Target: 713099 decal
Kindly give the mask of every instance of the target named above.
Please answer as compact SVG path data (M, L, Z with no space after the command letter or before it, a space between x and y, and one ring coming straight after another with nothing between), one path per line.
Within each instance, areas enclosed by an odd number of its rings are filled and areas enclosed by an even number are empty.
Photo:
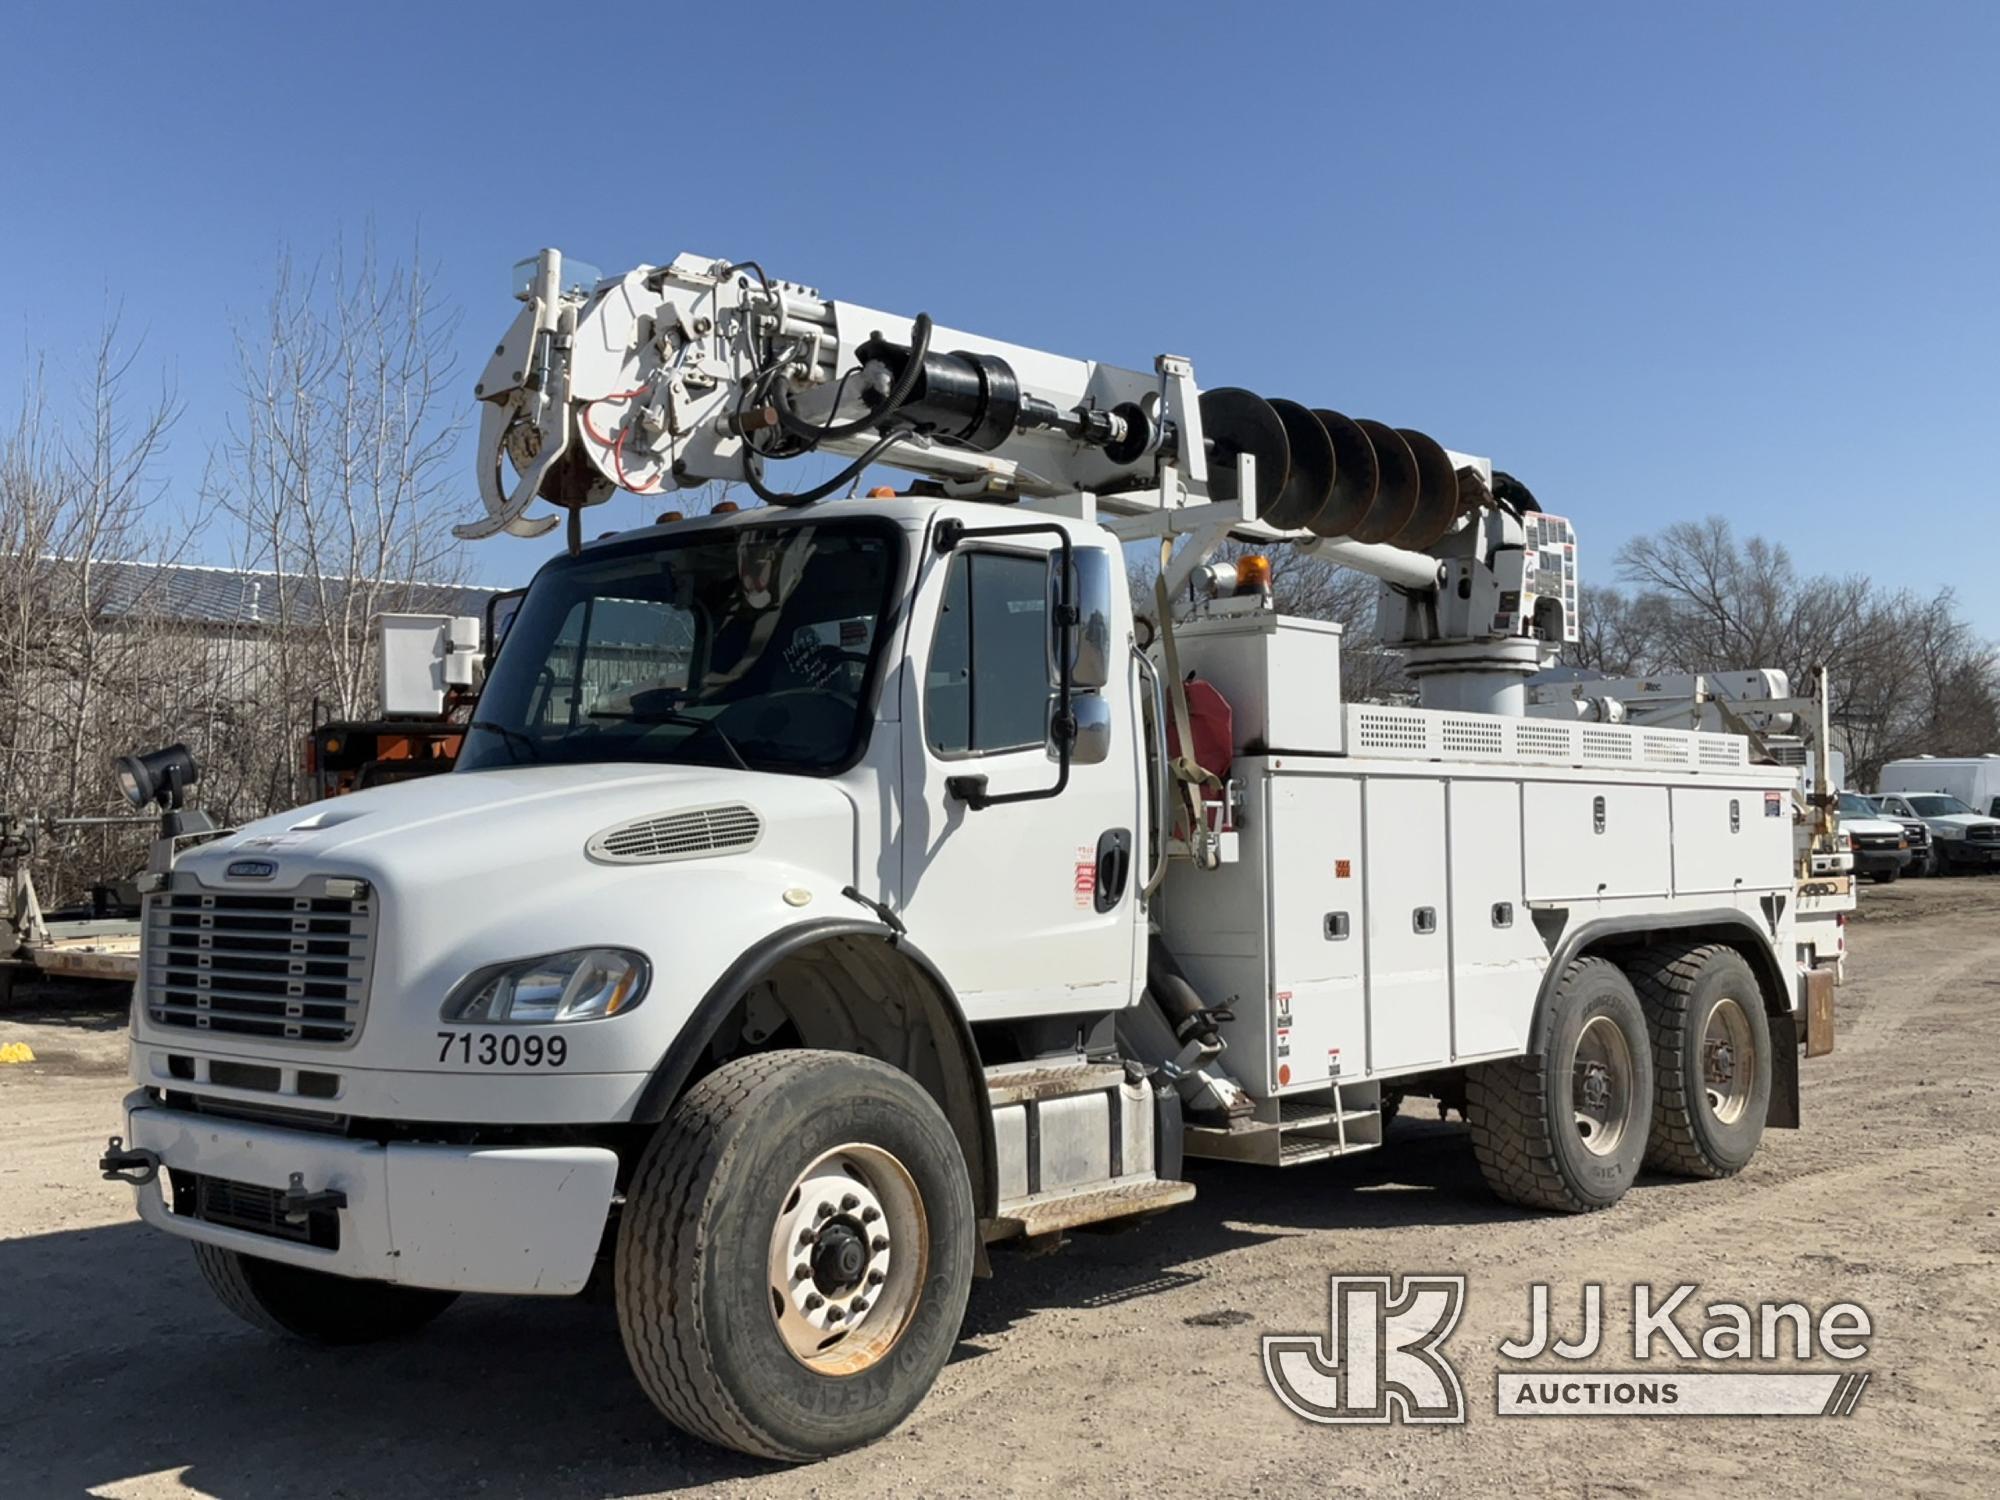
M567 1059L567 1040L559 1035L544 1037L537 1034L500 1034L495 1032L441 1031L437 1033L440 1043L439 1062L482 1067L563 1067Z

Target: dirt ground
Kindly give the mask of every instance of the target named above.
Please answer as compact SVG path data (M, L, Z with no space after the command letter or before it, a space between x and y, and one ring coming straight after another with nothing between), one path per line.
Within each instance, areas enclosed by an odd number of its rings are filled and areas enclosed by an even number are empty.
M0 1044L27 1041L38 1061L0 1068L0 1495L261 1497L816 1495L1512 1493L2000 1493L2000 1217L2000 878L1910 882L1863 892L1833 1056L1804 1064L1804 1130L1771 1133L1750 1169L1726 1183L1645 1180L1612 1212L1577 1219L1528 1214L1496 1204L1481 1187L1461 1126L1405 1117L1386 1151L1280 1173L1198 1166L1198 1200L1133 1233L1082 1237L1051 1258L997 1257L995 1278L976 1285L958 1353L915 1418L879 1445L808 1469L788 1470L714 1452L667 1429L630 1379L607 1306L467 1298L416 1342L351 1352L281 1346L237 1324L205 1292L186 1247L139 1225L125 1190L98 1181L93 1167L123 1091L123 1008L63 997L0 1017ZM1584 1281L1607 1286L1607 1368L1630 1368L1628 1287L1700 1282L1697 1298L1863 1304L1874 1324L1864 1396L1848 1418L1503 1420L1493 1413L1498 1342L1525 1330L1530 1281L1547 1280L1570 1321ZM1457 1427L1312 1427L1282 1409L1261 1375L1259 1334L1326 1329L1329 1273L1446 1272L1469 1276L1466 1316L1445 1347L1464 1376L1471 1417Z

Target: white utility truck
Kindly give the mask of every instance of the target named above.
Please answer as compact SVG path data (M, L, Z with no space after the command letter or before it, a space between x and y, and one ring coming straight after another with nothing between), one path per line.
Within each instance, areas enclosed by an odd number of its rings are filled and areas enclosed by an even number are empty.
M1485 1177L1512 1202L1570 1212L1613 1205L1643 1168L1718 1178L1747 1163L1766 1125L1796 1125L1799 1057L1831 1046L1833 963L1799 897L1833 830L1744 736L1527 717L1525 680L1576 634L1576 536L1514 480L1417 432L1197 383L1185 358L1143 372L1055 356L832 300L743 264L686 256L610 279L570 278L552 250L532 263L519 315L482 375L481 535L546 531L537 495L569 513L572 548L535 576L486 682L452 773L363 791L213 837L164 839L148 882L126 1124L101 1167L135 1184L142 1218L190 1241L221 1300L260 1327L336 1343L409 1333L464 1291L562 1296L607 1286L639 1381L670 1420L720 1445L800 1461L872 1440L916 1407L947 1357L988 1246L1150 1216L1193 1197L1188 1156L1283 1168L1378 1147L1393 1097L1413 1088L1462 1105ZM1226 539L1296 547L1382 579L1381 630L1421 685L1421 708L1343 703L1338 628L1274 612L1258 566L1211 561ZM580 510L622 489L646 495L740 479L767 504L580 543ZM765 464L816 450L848 461L803 494L779 490ZM1122 548L1159 547L1155 618L1134 620ZM835 500L875 464L916 474L905 492Z
M1991 754L1974 757L1940 757L1925 755L1885 763L1878 778L1878 790L1883 793L1939 793L1957 798L1973 812L1989 818L2000 818L2000 755Z

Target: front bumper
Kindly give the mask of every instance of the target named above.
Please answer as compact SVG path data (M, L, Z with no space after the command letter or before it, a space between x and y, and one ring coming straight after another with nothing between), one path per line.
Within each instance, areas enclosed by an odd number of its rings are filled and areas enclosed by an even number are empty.
M582 1290L594 1265L614 1190L618 1159L609 1149L581 1146L508 1148L366 1141L166 1108L141 1090L126 1098L128 1148L152 1153L166 1170L277 1192L293 1185L345 1194L331 1248L175 1213L158 1178L135 1188L139 1213L147 1223L183 1238L343 1276L449 1290L512 1294L566 1295Z
M1947 865L1980 868L1989 868L2000 863L2000 841L1963 839L1939 839L1935 844L1940 860Z
M1913 857L1909 850L1863 850L1854 851L1855 873L1866 875L1893 872L1899 873L1908 868Z

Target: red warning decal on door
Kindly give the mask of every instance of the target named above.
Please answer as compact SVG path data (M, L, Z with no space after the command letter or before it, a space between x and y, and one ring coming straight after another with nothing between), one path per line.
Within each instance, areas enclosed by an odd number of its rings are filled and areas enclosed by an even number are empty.
M1087 909L1093 905L1097 880L1097 869L1094 851L1080 846L1077 851L1074 876L1074 893L1075 905L1080 909Z

